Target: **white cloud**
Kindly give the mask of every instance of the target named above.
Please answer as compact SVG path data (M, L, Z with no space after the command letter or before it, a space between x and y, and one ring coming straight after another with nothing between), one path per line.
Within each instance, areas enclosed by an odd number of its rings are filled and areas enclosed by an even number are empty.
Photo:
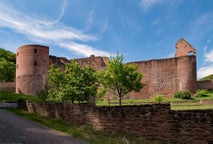
M60 13L58 18L54 21L46 20L41 18L41 16L33 17L25 14L19 11L18 11L2 2L0 2L0 27L4 27L9 28L18 33L22 34L28 38L29 39L36 42L41 42L49 44L53 44L66 48L71 42L73 47L69 50L72 50L82 55L87 56L91 54L103 55L109 55L108 53L100 50L97 50L90 46L85 47L85 45L83 46L74 41L86 42L89 41L94 41L98 38L90 34L85 34L81 31L72 27L69 27L63 24L59 23L60 19L62 18L65 13L66 6L67 4L67 0L65 0L62 5L61 8L61 13ZM65 45L61 45L62 42ZM88 50L85 49L88 48Z
M82 55L83 53L83 55L88 57L92 55L99 56L104 56L108 57L112 55L111 53L110 55L110 53L95 49L92 47L88 45L83 44L71 43L65 43L61 42L60 44L59 42L59 46L63 47L67 49L75 52L80 55Z
M204 50L204 61L206 62L207 66L204 66L199 69L197 73L198 77L199 80L201 78L207 76L211 74L213 74L213 49L208 52L206 52L207 47L205 45Z
M141 0L140 3L141 8L145 11L149 10L150 9L154 6L163 2L165 1L163 0Z
M211 74L213 74L213 64L210 64L210 65L203 67L198 70L197 75L198 79L202 78Z
M208 47L204 47L206 48L204 50L205 50L204 54L205 62L208 62L213 63L213 50L209 51L211 52L206 52L206 49Z

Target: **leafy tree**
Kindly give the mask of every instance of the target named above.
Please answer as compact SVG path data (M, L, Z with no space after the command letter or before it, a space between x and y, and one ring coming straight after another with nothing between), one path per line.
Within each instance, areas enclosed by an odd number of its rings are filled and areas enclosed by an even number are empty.
M137 71L138 69L137 65L132 65L134 64L127 65L123 63L123 56L118 54L117 55L116 57L111 57L107 65L106 70L104 70L99 73L100 83L110 92L119 97L119 103L121 106L121 101L123 96L132 91L134 91L139 92L142 87L143 89L144 84L142 82L141 84L142 74Z
M15 64L12 62L10 62L3 58L0 58L0 82L10 82L14 81L15 77Z
M89 101L89 97L92 96L94 97L96 95L98 86L97 84L96 73L94 69L93 69L89 66L85 67L81 67L79 64L74 61L71 63L66 64L65 69L62 71L61 69L52 67L51 65L49 72L48 73L48 95L47 99L51 101L70 101L73 103L74 101L78 101L80 102L85 101Z
M9 62L11 62L15 63L16 61L16 55L13 53L9 51L5 50L1 48L0 49L0 58L3 58Z
M48 73L48 83L46 88L48 89L48 94L47 99L50 101L62 101L62 97L61 90L64 79L63 73L60 68L56 68L52 65L51 65L49 70Z
M11 52L0 48L0 82L9 82L14 81L15 77L15 61L16 59L15 54L14 54Z

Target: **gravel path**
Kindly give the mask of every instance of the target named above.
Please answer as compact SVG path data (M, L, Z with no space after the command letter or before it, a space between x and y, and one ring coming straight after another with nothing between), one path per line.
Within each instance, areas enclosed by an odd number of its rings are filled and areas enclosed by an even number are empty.
M88 144L88 143L77 139L70 136L61 132L56 131L39 124L17 115L3 109L0 109L0 144Z

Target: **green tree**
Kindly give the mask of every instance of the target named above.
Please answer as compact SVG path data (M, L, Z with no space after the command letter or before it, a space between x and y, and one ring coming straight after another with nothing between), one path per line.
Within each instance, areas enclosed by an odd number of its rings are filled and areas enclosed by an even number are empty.
M9 62L11 62L16 63L16 55L13 53L9 51L5 50L1 48L0 49L0 58L3 58Z
M16 68L15 64L16 58L14 53L13 55L13 53L6 50L0 48L0 82L11 82L15 80L15 66Z
M70 101L73 103L74 101L78 101L80 102L85 101L89 101L89 97L93 97L96 96L97 90L98 84L97 86L97 81L96 74L95 70L90 67L91 66L82 67L77 63L74 61L71 63L66 64L64 71L58 68L54 68L52 65L48 73L48 100L53 101Z
M123 55L116 54L118 55L115 57L111 57L107 65L106 70L101 71L99 74L100 83L110 92L119 97L119 103L121 106L121 101L123 96L124 96L128 93L134 91L139 92L141 88L143 88L144 85L141 81L143 75L139 72L138 73L138 69L137 65L131 64L128 65L123 63Z

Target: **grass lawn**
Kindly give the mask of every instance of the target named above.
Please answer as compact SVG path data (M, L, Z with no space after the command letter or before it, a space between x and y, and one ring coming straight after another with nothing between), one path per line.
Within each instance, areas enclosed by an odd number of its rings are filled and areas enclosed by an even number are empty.
M130 134L125 133L121 132L117 132L113 131L96 129L89 125L85 124L71 123L64 121L56 119L39 116L35 114L29 113L25 111L17 109L6 109L8 110L19 115L27 118L34 121L42 124L46 126L54 129L60 131L67 133L72 136L89 142L92 144L126 144L130 143L131 144L142 144L140 143L149 144L161 144L166 143L159 140L148 140L144 138Z
M202 97L196 98L198 97L193 97L192 99L188 100L184 100L176 98L168 98L164 101L162 102L167 102L171 104L171 109L174 110L188 110L205 109L213 109L213 105L204 105L200 104L200 100L213 100L213 91L210 91L207 97ZM124 100L122 101L122 105L140 105L150 103L157 103L152 99L142 99L138 100ZM114 100L115 101L110 101L110 103L107 101L96 101L96 105L99 106L114 106L119 105L119 102Z
M34 96L29 96L21 94L12 93L4 92L0 92L0 102L15 102L19 99L26 99L32 101L38 101L38 98Z

